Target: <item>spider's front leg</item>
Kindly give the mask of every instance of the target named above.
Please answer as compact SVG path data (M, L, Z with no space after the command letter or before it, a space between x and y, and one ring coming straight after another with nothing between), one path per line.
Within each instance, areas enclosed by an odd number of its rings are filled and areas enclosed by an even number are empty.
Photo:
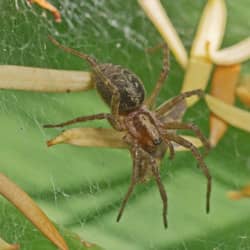
M195 90L189 91L182 93L179 95L171 99L171 100L164 103L159 107L155 110L156 114L158 117L163 115L168 111L172 109L179 103L185 99L192 96L196 95L201 98L202 97L204 97L204 93L201 89L197 89Z
M199 165L198 165L207 179L207 185L206 204L206 212L209 213L210 208L210 204L211 186L211 176L209 170L204 161L201 154L200 154L198 150L192 143L185 139L177 135L168 133L164 135L167 140L173 141L180 145L187 148L191 151L193 155L196 159L198 161Z
M119 115L118 113L119 111L120 95L117 89L107 77L102 73L96 60L92 57L86 54L65 46L61 44L55 39L51 36L49 36L50 41L55 45L63 50L68 53L70 53L83 59L87 61L87 62L102 81L110 90L112 94L111 105L111 110L113 115L105 113L102 113L94 115L79 117L62 123L53 125L49 124L48 125L44 125L45 128L60 127L73 124L75 123L88 121L92 120L107 119L114 128L118 130L122 130L119 121Z
M115 121L112 115L107 113L102 113L93 115L78 117L68 121L62 123L56 124L47 124L42 127L47 128L49 128L62 127L73 124L81 122L84 122L92 120L96 120L107 119L110 123L113 126L115 123Z

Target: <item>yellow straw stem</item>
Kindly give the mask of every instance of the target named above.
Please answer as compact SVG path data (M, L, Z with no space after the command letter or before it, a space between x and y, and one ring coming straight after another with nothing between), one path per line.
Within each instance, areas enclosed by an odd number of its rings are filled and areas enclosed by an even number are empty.
M84 91L93 88L93 84L91 82L91 76L90 72L76 71L57 70L51 69L37 68L20 66L8 65L0 65L0 89L10 89L31 91L46 92L63 92Z
M186 68L188 62L188 58L187 53L183 44L168 16L161 3L159 0L138 0L139 3L142 8L145 12L156 28L168 45L170 49L173 53L176 59L180 65L184 68Z

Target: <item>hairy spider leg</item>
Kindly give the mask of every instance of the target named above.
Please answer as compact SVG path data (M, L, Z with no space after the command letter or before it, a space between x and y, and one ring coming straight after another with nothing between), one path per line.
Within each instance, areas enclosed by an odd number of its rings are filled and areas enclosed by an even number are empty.
M189 91L182 93L181 94L177 96L172 98L171 100L164 103L158 107L157 108L155 111L156 112L156 116L158 116L158 117L162 115L168 111L175 107L175 105L182 101L188 97L190 97L194 95L197 95L198 97L202 97L204 96L204 92L200 89L196 89L196 90Z
M211 185L211 176L209 170L204 161L201 155L197 149L192 143L185 139L177 135L168 133L163 136L168 140L173 141L187 148L191 151L193 155L196 159L198 161L199 165L198 165L207 179L207 184L206 203L206 212L209 213L210 207L210 203Z
M162 125L164 129L185 129L193 131L195 134L200 140L204 146L206 151L205 150L205 154L206 156L211 148L210 144L206 137L203 134L199 128L195 125L191 123L173 122L169 122L167 123Z
M154 159L152 159L151 164L152 168L152 172L155 178L155 180L157 184L159 190L163 205L163 209L162 211L164 227L166 228L168 227L167 218L167 211L168 201L167 194L161 180L159 171L158 167L157 167Z
M56 124L47 124L42 126L45 128L51 128L58 127L62 127L73 124L81 122L84 122L92 120L99 120L104 119L111 120L113 116L107 113L101 113L99 114L92 115L86 116L78 117L68 121L62 123Z
M117 87L113 85L111 81L100 71L97 61L92 57L88 55L81 52L79 52L71 48L66 47L61 44L55 39L51 36L49 36L50 41L57 46L62 49L66 52L70 53L81 58L85 60L89 63L93 70L97 75L97 76L101 78L104 84L110 89L112 93L111 106L111 113L113 114L116 121L116 125L119 129L119 112L120 98L120 94Z
M175 154L175 152L173 144L169 141L167 143L169 150L169 160L172 160L174 158Z
M98 65L96 60L92 57L88 55L71 48L67 47L66 47L58 42L56 39L49 35L48 37L49 39L52 43L66 52L72 54L85 60L89 63L91 67L95 68Z
M145 102L146 106L149 108L151 108L155 106L156 100L163 85L168 75L169 71L169 51L168 47L166 43L162 44L160 44L160 45L152 49L147 50L149 51L154 50L159 48L163 48L163 62L161 72L158 81L157 81L154 89L150 96L149 96Z
M129 186L128 190L123 200L118 214L117 219L116 221L119 222L121 218L126 205L133 191L135 186L137 183L137 171L139 166L140 160L140 154L138 149L138 145L135 145L131 150L131 152L133 160L133 169L132 171L131 182Z

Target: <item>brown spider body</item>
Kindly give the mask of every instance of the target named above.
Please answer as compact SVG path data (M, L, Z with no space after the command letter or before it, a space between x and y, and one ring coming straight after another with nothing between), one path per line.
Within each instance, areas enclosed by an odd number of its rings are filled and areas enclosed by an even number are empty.
M131 111L136 109L141 106L145 98L145 90L141 80L133 73L127 69L119 65L107 64L101 64L97 66L98 68L98 72L94 71L92 78L98 92L108 106L111 106L111 102L113 93L110 88L106 86L103 82L103 75L106 79L109 79L113 86L118 90L120 97L119 113ZM101 72L102 76L100 77Z
M152 175L151 167L148 166L154 164L156 168L159 167L160 163L166 152L168 146L163 137L159 129L160 121L155 118L153 112L148 111L146 107L141 107L136 110L130 113L124 120L124 130L127 132L123 139L129 146L133 158L134 150L139 155L138 166L138 172L136 176L136 182L141 183L149 180ZM136 148L133 147L136 145Z
M168 49L166 45L162 45L164 54L163 67L159 78L151 95L144 101L144 88L139 78L132 72L120 66L109 64L98 64L95 59L87 55L61 45L51 37L52 42L66 51L76 55L84 59L91 65L93 72L93 80L98 91L104 100L110 107L112 113L103 113L80 117L60 124L52 125L45 125L45 127L61 127L78 122L100 119L107 119L114 129L125 132L124 141L128 144L133 161L132 175L130 185L122 203L117 219L119 222L126 204L136 184L144 182L153 177L157 184L163 203L163 218L164 226L167 227L167 194L161 180L159 170L160 162L168 149L171 160L174 156L174 144L178 144L189 149L198 162L199 167L207 179L206 207L206 211L209 212L209 204L211 189L211 176L202 156L198 150L193 144L182 137L176 134L176 130L183 129L187 129L193 131L197 137L201 140L207 152L210 146L207 140L203 135L199 128L190 123L185 123L181 122L182 116L185 110L185 98L195 95L202 97L204 93L200 90L195 90L183 93L162 104L159 108L153 109L155 101L166 78L168 73Z

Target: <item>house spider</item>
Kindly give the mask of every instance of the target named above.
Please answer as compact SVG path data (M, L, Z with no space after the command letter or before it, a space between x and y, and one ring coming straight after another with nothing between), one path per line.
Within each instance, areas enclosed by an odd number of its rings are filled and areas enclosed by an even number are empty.
M133 73L129 70L119 65L107 64L100 64L92 57L69 48L67 48L57 42L54 38L50 37L50 40L56 45L65 51L73 54L87 61L92 69L92 80L95 85L98 92L111 109L111 113L103 113L80 117L68 121L63 123L52 125L44 125L45 128L61 127L79 122L94 120L106 119L115 130L126 132L123 139L128 145L133 160L133 164L131 182L127 192L122 202L117 218L117 222L120 220L128 200L133 191L136 184L145 182L151 177L155 178L163 204L163 219L164 227L167 228L167 194L161 180L159 171L160 163L168 148L171 160L174 156L174 144L178 144L189 149L198 162L198 165L207 179L206 208L206 212L209 213L209 208L211 188L211 176L202 156L198 150L191 142L176 134L175 130L184 129L193 131L203 144L207 153L210 147L208 141L204 136L198 127L191 123L185 123L181 122L181 118L185 110L185 98L195 95L199 97L203 97L203 91L199 89L183 93L164 103L159 108L153 108L157 97L169 71L169 54L167 45L162 45L164 55L163 60L163 66L159 78L151 95L145 101L145 92L144 87L140 79Z

